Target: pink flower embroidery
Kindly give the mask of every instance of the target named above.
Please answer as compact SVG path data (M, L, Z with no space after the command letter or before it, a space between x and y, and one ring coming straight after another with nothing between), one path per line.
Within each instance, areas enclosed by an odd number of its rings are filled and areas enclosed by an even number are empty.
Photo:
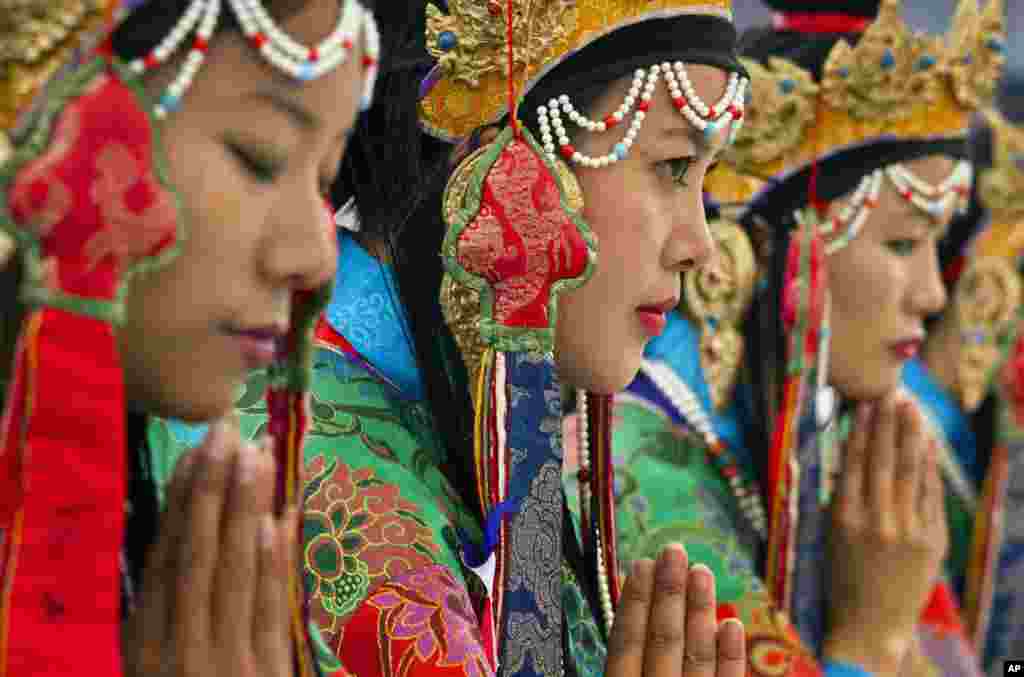
M462 667L465 677L487 677L490 673L478 627L478 622L467 593L458 583L447 568L438 565L418 570L382 585L366 602L381 612L381 627L389 640L411 641L418 662L436 661L439 667Z

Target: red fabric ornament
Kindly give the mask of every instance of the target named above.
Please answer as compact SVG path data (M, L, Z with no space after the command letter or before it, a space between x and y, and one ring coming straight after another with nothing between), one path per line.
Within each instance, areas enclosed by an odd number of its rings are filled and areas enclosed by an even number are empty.
M547 329L552 321L549 312L553 284L559 280L578 278L584 274L589 258L587 243L562 206L558 184L539 155L523 140L513 139L504 148L484 180L482 199L477 215L459 234L458 261L467 272L487 280L494 292L493 321L508 327Z
M54 120L47 145L37 157L18 167L9 184L0 188L8 197L9 216L20 229L39 238L45 288L37 290L39 304L28 313L20 338L0 435L0 528L5 533L0 558L0 674L24 676L78 673L86 665L90 674L120 675L120 585L125 493L125 405L122 370L110 321L123 279L131 267L176 243L176 201L154 174L151 121L134 93L114 75L101 71L87 80Z

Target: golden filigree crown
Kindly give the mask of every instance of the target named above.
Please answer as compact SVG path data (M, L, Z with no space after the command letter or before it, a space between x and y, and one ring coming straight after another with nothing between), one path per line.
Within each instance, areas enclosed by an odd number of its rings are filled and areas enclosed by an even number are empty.
M982 171L978 179L978 197L981 204L990 213L990 222L985 232L979 239L975 252L975 256L995 256L1008 259L1013 263L1024 251L1024 128L1014 126L995 111L985 111L985 119L992 131L992 166Z
M425 128L438 137L451 140L466 137L478 128L497 121L506 113L508 96L507 8L509 0L450 0L447 15L433 5L427 5L427 49L438 61L437 82L421 103L421 120ZM513 17L513 78L520 92L568 56L601 37L621 27L650 19L686 14L719 16L732 21L731 0L511 0Z
M708 177L707 189L721 202L746 203L769 178L803 166L832 151L884 136L911 139L956 136L968 130L971 114L992 102L1006 58L1006 21L1003 0L990 0L983 10L977 0L961 0L953 20L951 30L945 37L914 33L903 20L901 0L882 0L878 15L855 46L841 39L828 54L819 83L809 71L783 58L770 58L765 65L741 58L751 75L751 88L744 127L717 170Z
M113 22L113 16L120 3L114 0L0 0L0 130L9 130L15 126L18 117L55 73L71 60L70 55L77 49L88 46L88 40L103 33Z

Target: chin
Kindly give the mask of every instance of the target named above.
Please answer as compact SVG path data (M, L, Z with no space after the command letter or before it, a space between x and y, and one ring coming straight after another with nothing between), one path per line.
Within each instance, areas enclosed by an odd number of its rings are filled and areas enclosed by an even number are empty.
M584 368L570 370L562 376L566 383L576 389L582 389L595 394L613 395L626 389L636 376L640 368L642 358L642 354L635 355L620 355L617 360L593 360Z
M881 374L877 372L873 374L865 372L856 374L854 378L847 381L841 379L836 381L832 384L844 399L855 401L874 401L883 399L900 387L902 367L894 369L890 369ZM874 376L875 378L865 378L865 376Z
M224 417L232 411L238 394L239 383L216 383L206 382L199 388L184 388L176 392L147 393L142 399L147 414L158 417L176 419L190 424L208 423Z

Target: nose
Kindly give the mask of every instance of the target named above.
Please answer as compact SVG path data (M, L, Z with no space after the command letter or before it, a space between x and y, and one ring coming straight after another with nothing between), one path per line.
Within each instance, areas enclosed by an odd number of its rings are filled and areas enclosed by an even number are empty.
M281 206L275 210L263 251L263 267L266 275L277 285L285 285L294 290L309 290L319 288L333 278L337 265L337 247L333 211L316 191L312 190L301 200L283 200Z
M702 193L698 190L687 191L686 202L676 212L675 221L665 251L665 263L669 269L684 272L707 262L715 252L715 244L706 219Z
M911 282L909 300L913 314L922 317L933 315L943 310L947 304L948 296L942 277L937 254L933 249L928 256L924 257L924 262L920 267L919 274L914 276Z

